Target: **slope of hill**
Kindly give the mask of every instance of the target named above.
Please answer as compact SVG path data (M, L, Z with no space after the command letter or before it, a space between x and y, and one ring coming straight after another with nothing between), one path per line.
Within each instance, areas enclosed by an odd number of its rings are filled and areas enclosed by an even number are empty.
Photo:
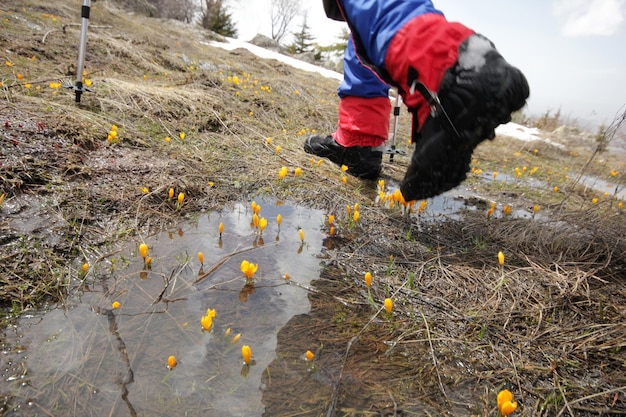
M515 392L520 404L518 415L589 415L626 414L626 319L626 219L619 193L626 184L624 159L606 153L594 154L594 146L584 141L571 145L499 137L478 147L468 180L456 190L412 208L413 212L389 198L407 166L408 157L385 158L383 177L386 183L382 198L377 184L348 178L344 185L339 167L315 161L301 149L306 134L334 131L337 111L337 80L303 70L277 60L261 58L242 48L228 50L210 45L221 38L192 26L128 14L98 0L92 7L84 77L93 91L82 95L80 105L74 102L74 91L60 87L74 84L80 32L80 1L4 0L0 6L1 141L0 190L6 196L0 208L0 301L5 313L4 326L21 313L65 300L86 256L102 258L120 242L131 242L198 214L263 195L317 208L336 216L343 229L340 237L329 240L324 271L312 301L323 312L310 324L328 339L329 357L338 358L327 371L336 387L306 415L325 415L328 408L337 407L337 415L391 414L496 415L495 394L505 386ZM368 329L370 318L378 320L382 300L394 294L394 321L387 328ZM272 369L273 389L287 396L298 384L287 384L289 369ZM575 182L581 174L603 181L616 191L603 193ZM294 393L273 415L295 415L300 409ZM402 113L398 144L408 152L408 116ZM361 281L368 270L382 282L368 295ZM185 204L178 210L167 197L169 188L185 194ZM302 168L302 176L278 179L280 168ZM462 208L453 214L441 212L442 201L455 200ZM336 382L347 364L354 384ZM358 221L344 212L356 203L361 207ZM472 392L472 403L462 400L465 391ZM506 262L498 263L499 251L506 255ZM360 401L341 403L347 396Z

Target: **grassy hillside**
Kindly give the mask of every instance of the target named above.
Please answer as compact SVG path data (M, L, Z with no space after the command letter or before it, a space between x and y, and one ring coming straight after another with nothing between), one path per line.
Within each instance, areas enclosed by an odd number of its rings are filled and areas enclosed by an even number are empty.
M333 238L313 306L314 315L306 327L312 338L327 337L329 348L346 361L336 363L335 376L347 365L363 382L358 395L367 399L361 410L342 409L342 399L356 394L347 383L331 391L319 409L336 408L339 415L361 415L381 411L415 416L427 411L439 415L496 415L495 393L509 387L520 403L517 416L626 414L626 209L613 189L626 186L624 154L599 152L594 138L575 133L545 135L562 146L500 137L479 147L467 182L449 195L466 207L457 214L437 216L436 201L424 203L425 214L418 215L419 201L408 216L400 203L379 202L379 184L348 178L344 185L340 169L326 161L320 165L302 150L303 139L313 132L330 133L335 127L337 110L336 81L271 60L260 59L242 48L230 52L208 45L218 37L193 26L130 15L98 0L92 8L84 73L92 88L76 105L73 91L59 86L74 83L80 31L80 1L4 0L0 6L1 155L0 192L6 194L0 209L0 302L4 311L16 314L65 300L85 259L105 260L116 243L130 241L192 217L202 210L217 209L261 195L319 208L337 217L339 237ZM398 155L391 164L386 157L382 175L388 195L402 178L409 159ZM392 327L373 329L367 325L390 294L394 299L394 319ZM607 193L576 183L581 173L605 181L613 187ZM466 405L451 393L458 389L474 391L482 401ZM398 142L407 152L409 117L403 111ZM362 281L367 270L378 280L368 300ZM186 195L180 210L168 197L169 188ZM358 221L344 208L359 203ZM302 404L286 402L282 404L295 414ZM280 168L287 167L289 175L279 180ZM505 254L503 265L498 264L498 252ZM303 175L292 175L299 166Z

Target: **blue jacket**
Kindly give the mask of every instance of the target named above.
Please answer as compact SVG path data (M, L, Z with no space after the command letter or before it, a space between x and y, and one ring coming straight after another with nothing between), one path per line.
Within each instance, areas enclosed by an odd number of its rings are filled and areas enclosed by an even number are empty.
M429 13L444 14L436 8L430 0L324 0L324 5L327 15L331 18L337 20L347 20L352 32L357 34L368 58L377 67L384 68L384 60L391 40L401 27L414 17Z

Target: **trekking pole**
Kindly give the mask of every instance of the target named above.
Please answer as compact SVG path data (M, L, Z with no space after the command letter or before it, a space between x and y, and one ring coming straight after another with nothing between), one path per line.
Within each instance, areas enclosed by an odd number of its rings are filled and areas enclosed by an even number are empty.
M401 98L399 93L396 89L396 98L394 107L393 111L394 119L394 123L391 141L391 147L386 150L386 151L390 156L389 160L392 164L395 154L400 154L404 155L405 153L404 151L396 149L396 140L398 128L398 120L400 112L400 102Z
M80 103L81 96L83 92L90 92L91 90L84 87L82 79L83 75L84 63L86 48L87 34L89 21L91 0L83 0L83 4L81 10L81 15L82 19L80 40L78 60L76 80L75 85L64 85L64 87L74 89L75 93L75 102Z

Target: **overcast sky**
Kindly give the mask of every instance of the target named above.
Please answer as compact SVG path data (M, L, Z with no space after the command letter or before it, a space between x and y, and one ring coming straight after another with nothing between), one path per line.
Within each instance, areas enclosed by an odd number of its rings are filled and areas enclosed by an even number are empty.
M519 67L527 76L532 91L527 112L533 116L550 110L552 114L560 108L563 116L581 121L610 122L626 103L626 0L538 0L516 1L488 0L434 0L435 6L444 12L449 20L458 21L490 38L509 62ZM232 4L231 9L241 40L248 41L258 33L269 36L271 32L269 0L242 0ZM327 45L334 42L345 24L326 19L321 0L302 1L303 9L308 10L308 25L318 44ZM299 30L299 22L292 30Z

